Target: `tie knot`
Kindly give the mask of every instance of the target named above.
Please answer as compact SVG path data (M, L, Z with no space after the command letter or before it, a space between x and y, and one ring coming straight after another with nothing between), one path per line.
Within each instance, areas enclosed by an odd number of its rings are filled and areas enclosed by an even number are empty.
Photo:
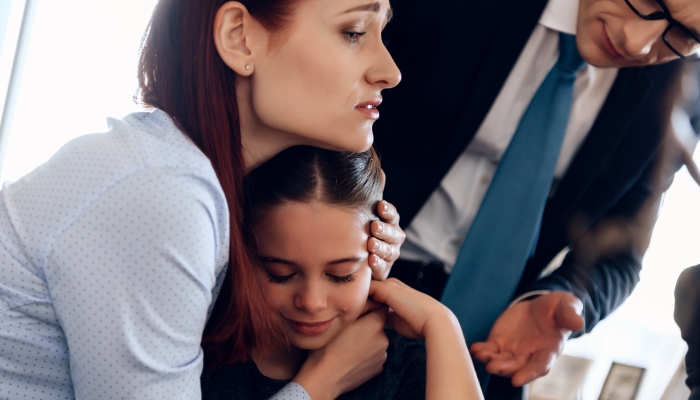
M561 70L575 75L584 65L585 63L578 50L576 43L576 37L570 34L560 33L560 42L559 47L560 53L557 65Z

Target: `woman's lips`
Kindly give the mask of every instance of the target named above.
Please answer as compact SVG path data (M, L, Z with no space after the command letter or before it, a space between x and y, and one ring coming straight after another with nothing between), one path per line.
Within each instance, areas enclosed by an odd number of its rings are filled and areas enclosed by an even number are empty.
M377 120L379 117L379 112L376 108L381 104L382 100L381 98L377 98L360 104L355 108L362 113L368 118L372 120Z
M286 318L289 324L293 329L302 334L307 335L318 335L324 333L330 326L335 317L329 320L320 322L307 322L297 321Z
M611 58L618 59L623 58L623 56L614 48L605 28L603 28L602 43L603 47L606 52Z

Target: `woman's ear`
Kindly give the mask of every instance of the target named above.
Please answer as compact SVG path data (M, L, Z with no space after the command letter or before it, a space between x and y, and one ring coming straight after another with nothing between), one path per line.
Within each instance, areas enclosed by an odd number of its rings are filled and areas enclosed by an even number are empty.
M264 42L260 36L265 34L265 29L253 19L245 6L238 1L228 1L217 12L214 23L214 42L220 56L226 65L241 76L250 76L254 70L254 61L259 52L256 46Z

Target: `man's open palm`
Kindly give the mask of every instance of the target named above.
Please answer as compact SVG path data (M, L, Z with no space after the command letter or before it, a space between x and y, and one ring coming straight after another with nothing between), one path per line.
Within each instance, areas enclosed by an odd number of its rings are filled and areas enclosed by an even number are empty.
M571 333L583 330L584 321L580 314L583 307L580 300L568 292L555 291L530 300L522 301L507 309L497 320L486 342L473 343L470 350L475 359L485 364L487 372L504 377L512 377L512 384L517 387L528 383L541 376L546 375L556 359L563 349L565 342Z

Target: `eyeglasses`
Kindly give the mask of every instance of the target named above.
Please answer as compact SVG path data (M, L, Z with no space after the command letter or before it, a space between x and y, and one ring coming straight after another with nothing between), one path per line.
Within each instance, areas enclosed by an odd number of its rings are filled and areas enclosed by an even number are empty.
M681 58L691 61L700 61L700 55L697 54L700 49L700 38L694 33L673 18L662 0L624 0L632 10L636 14L641 18L648 21L666 19L669 25L663 33L662 40L670 50Z

